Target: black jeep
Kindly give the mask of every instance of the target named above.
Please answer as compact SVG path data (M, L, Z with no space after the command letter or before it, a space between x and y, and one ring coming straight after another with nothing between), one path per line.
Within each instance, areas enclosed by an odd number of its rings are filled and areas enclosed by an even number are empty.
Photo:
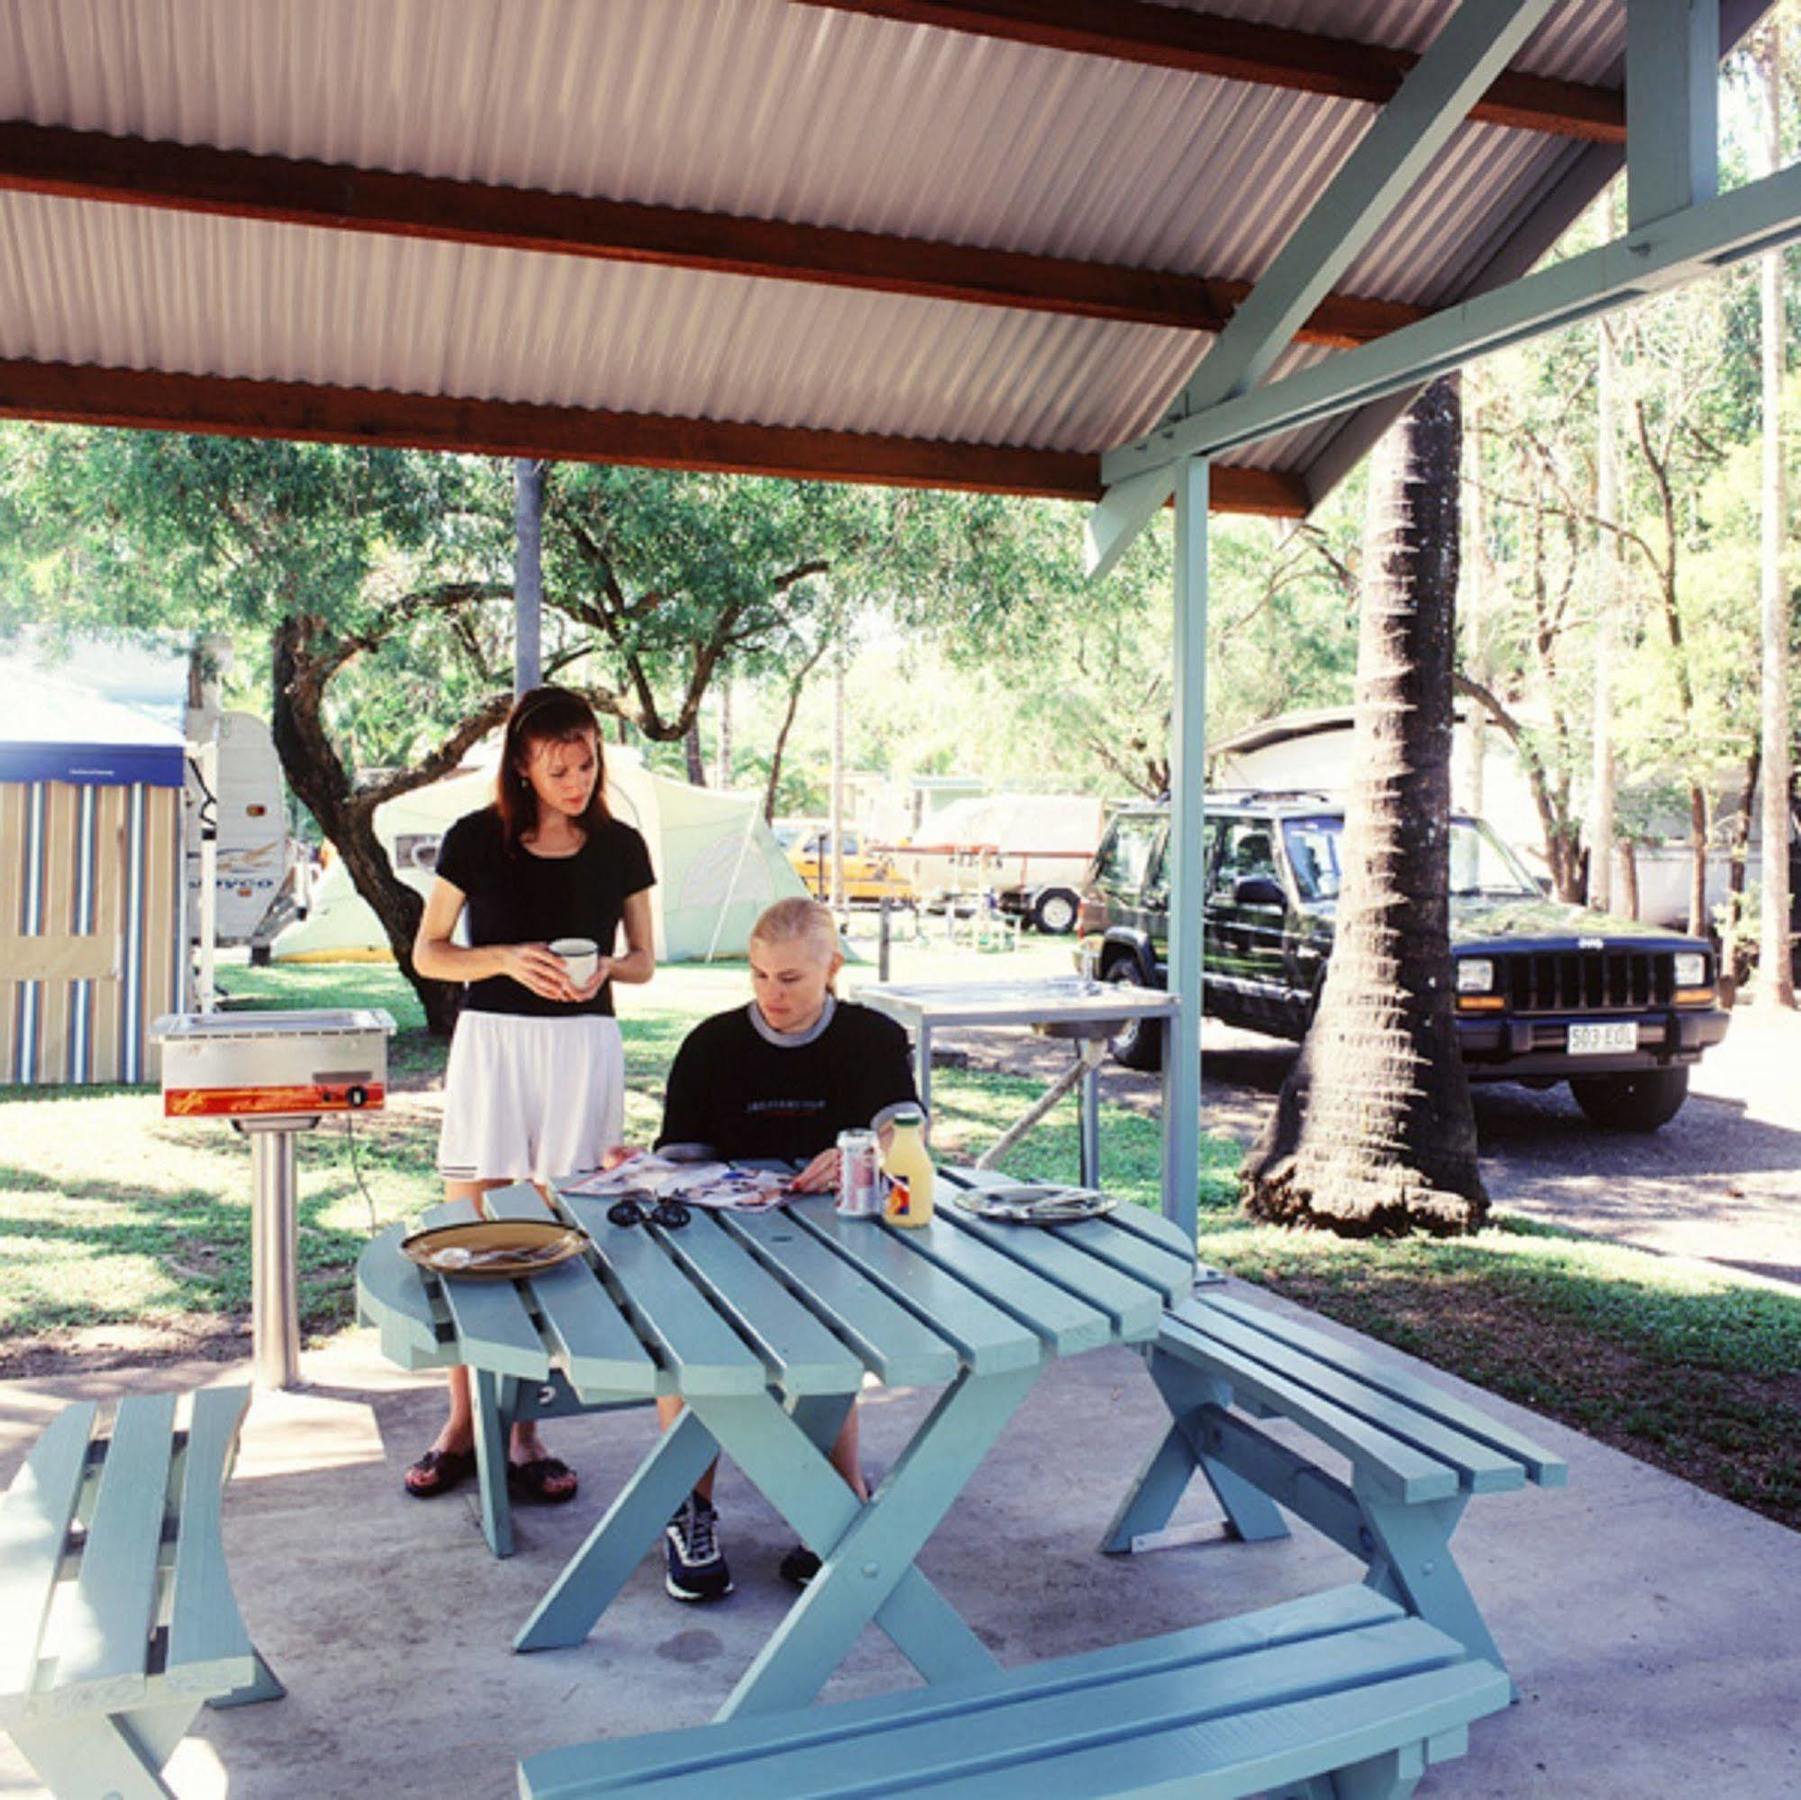
M1728 1018L1717 1002L1715 955L1706 942L1550 900L1483 820L1458 815L1451 829L1451 932L1460 1040L1469 1078L1548 1087L1566 1079L1582 1110L1599 1123L1628 1130L1653 1131L1675 1115L1686 1096L1689 1066L1726 1034ZM1258 794L1208 797L1204 842L1204 1011L1235 1025L1299 1041L1310 1024L1332 942L1341 871L1343 811L1322 794ZM1167 805L1147 803L1122 808L1111 820L1087 874L1080 921L1082 967L1105 979L1163 986L1166 979L1168 882L1166 865ZM1149 1027L1128 1029L1113 1041L1114 1056L1132 1068L1153 1069L1161 1063L1161 1033Z

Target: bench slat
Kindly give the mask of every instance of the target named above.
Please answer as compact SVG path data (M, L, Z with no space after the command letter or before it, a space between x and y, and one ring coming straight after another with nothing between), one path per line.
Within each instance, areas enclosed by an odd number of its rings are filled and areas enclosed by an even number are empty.
M894 1228L866 1219L843 1219L829 1206L789 1208L788 1214L894 1299L932 1321L935 1327L957 1346L962 1360L975 1374L999 1373L1037 1365L1043 1358L1038 1338L1018 1321L915 1249L912 1239L951 1228L937 1221L919 1230Z
M1338 1735L1350 1720L1377 1734L1366 1754L1457 1727L1507 1701L1506 1680L1488 1665L1463 1663L1459 1645L1416 1619L1391 1618L1325 1635L1275 1643L1238 1642L1237 1653L1199 1656L1215 1626L975 1680L800 1714L779 1715L547 1753L522 1766L522 1790L534 1800L562 1800L629 1789L671 1796L727 1791L739 1798L893 1792L931 1785L932 1792L1019 1793L1023 1769L1034 1769L1045 1793L1131 1793L1168 1778L1192 1780L1204 1771L1257 1769L1260 1778L1219 1792L1246 1792L1302 1753L1295 1775L1340 1764L1303 1760L1325 1730ZM1317 1705L1324 1696L1341 1698L1346 1708L1329 1723L1287 1715L1287 1707ZM1456 1677L1440 1687L1384 1698L1384 1687L1435 1672Z
M150 1633L154 1622L159 1548L168 1504L176 1395L163 1394L128 1396L120 1401L104 1461L77 1582L79 1602L65 1632L59 1629L57 1683L59 1698L78 1688L104 1689L112 1704L122 1704L145 1690Z
M804 1393L854 1393L860 1388L865 1370L863 1361L838 1340L800 1298L782 1286L712 1215L697 1207L688 1226L668 1236L670 1253L711 1297L715 1304L762 1353L775 1384Z
M39 1642L55 1588L58 1569L82 1489L98 1406L92 1401L67 1406L50 1421L0 1503L0 1619L6 1622L0 1633L0 1710L29 1693L39 1655Z
M249 1683L256 1676L253 1646L238 1609L225 1561L221 1528L223 1488L236 1453L239 1430L250 1400L248 1387L204 1389L195 1394L181 1473L181 1507L165 1673L173 1687L208 1694Z
M1531 1482L1548 1487L1567 1484L1568 1463L1520 1432L1398 1365L1394 1358L1373 1355L1360 1346L1319 1331L1302 1322L1213 1290L1185 1301L1173 1309L1179 1317L1216 1310L1349 1372L1368 1384L1434 1416L1454 1428L1520 1462Z
M961 1364L955 1348L861 1273L781 1212L727 1215L723 1225L765 1263L805 1289L813 1306L851 1343L888 1386L935 1385L952 1380Z
M1167 1319L1157 1344L1161 1350L1217 1372L1231 1384L1236 1399L1257 1401L1302 1424L1319 1439L1351 1460L1358 1473L1386 1498L1412 1503L1450 1497L1460 1490L1455 1470L1188 1325L1177 1315Z
M1447 1424L1417 1406L1384 1394L1367 1382L1235 1319L1231 1314L1196 1307L1181 1315L1187 1324L1369 1422L1398 1439L1458 1469L1461 1486L1473 1493L1502 1491L1522 1486L1525 1478L1521 1463Z
M564 1204L589 1234L602 1267L610 1271L637 1315L632 1322L683 1369L682 1391L715 1394L761 1393L767 1385L768 1373L762 1358L740 1339L671 1260L654 1229L644 1224L620 1228L606 1220L606 1206L586 1196L564 1195Z

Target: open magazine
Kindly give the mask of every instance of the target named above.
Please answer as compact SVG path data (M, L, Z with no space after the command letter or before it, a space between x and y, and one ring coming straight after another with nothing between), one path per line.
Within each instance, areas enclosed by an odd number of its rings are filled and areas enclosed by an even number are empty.
M788 1195L790 1176L784 1172L745 1168L722 1162L674 1162L652 1152L636 1156L614 1169L595 1173L559 1187L564 1193L610 1199L628 1194L678 1198L689 1205L718 1210L763 1211L781 1205Z

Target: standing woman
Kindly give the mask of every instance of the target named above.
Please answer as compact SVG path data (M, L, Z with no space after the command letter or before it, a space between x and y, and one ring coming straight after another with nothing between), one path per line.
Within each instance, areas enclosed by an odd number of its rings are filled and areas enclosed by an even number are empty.
M444 836L432 890L414 943L414 965L423 976L467 985L449 1056L438 1166L448 1200L465 1199L521 1179L539 1184L597 1168L623 1135L624 1065L612 994L614 982L646 983L654 972L650 855L642 835L607 812L601 732L589 702L566 689L542 685L517 699L506 726L494 804L459 819ZM450 1416L429 1450L406 1473L407 1492L423 1499L446 1493L475 1471L469 1373L460 1365L450 1371ZM513 1428L508 1485L519 1498L556 1503L574 1496L577 1475L545 1450L533 1421ZM591 938L601 951L594 976L575 987L549 942L568 937ZM466 919L466 946L451 941L460 919ZM628 951L613 956L622 924Z

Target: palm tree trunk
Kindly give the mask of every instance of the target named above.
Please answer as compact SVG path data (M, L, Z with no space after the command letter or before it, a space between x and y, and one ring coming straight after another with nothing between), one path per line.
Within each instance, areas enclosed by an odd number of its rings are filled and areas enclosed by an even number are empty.
M1452 678L1457 576L1460 412L1455 384L1440 380L1422 395L1376 453L1365 547L1353 768L1344 847L1346 870L1329 970L1315 1021L1268 1126L1243 1167L1247 1209L1258 1218L1329 1228L1343 1235L1455 1234L1475 1230L1486 1215L1469 1094L1456 1037L1448 917Z

